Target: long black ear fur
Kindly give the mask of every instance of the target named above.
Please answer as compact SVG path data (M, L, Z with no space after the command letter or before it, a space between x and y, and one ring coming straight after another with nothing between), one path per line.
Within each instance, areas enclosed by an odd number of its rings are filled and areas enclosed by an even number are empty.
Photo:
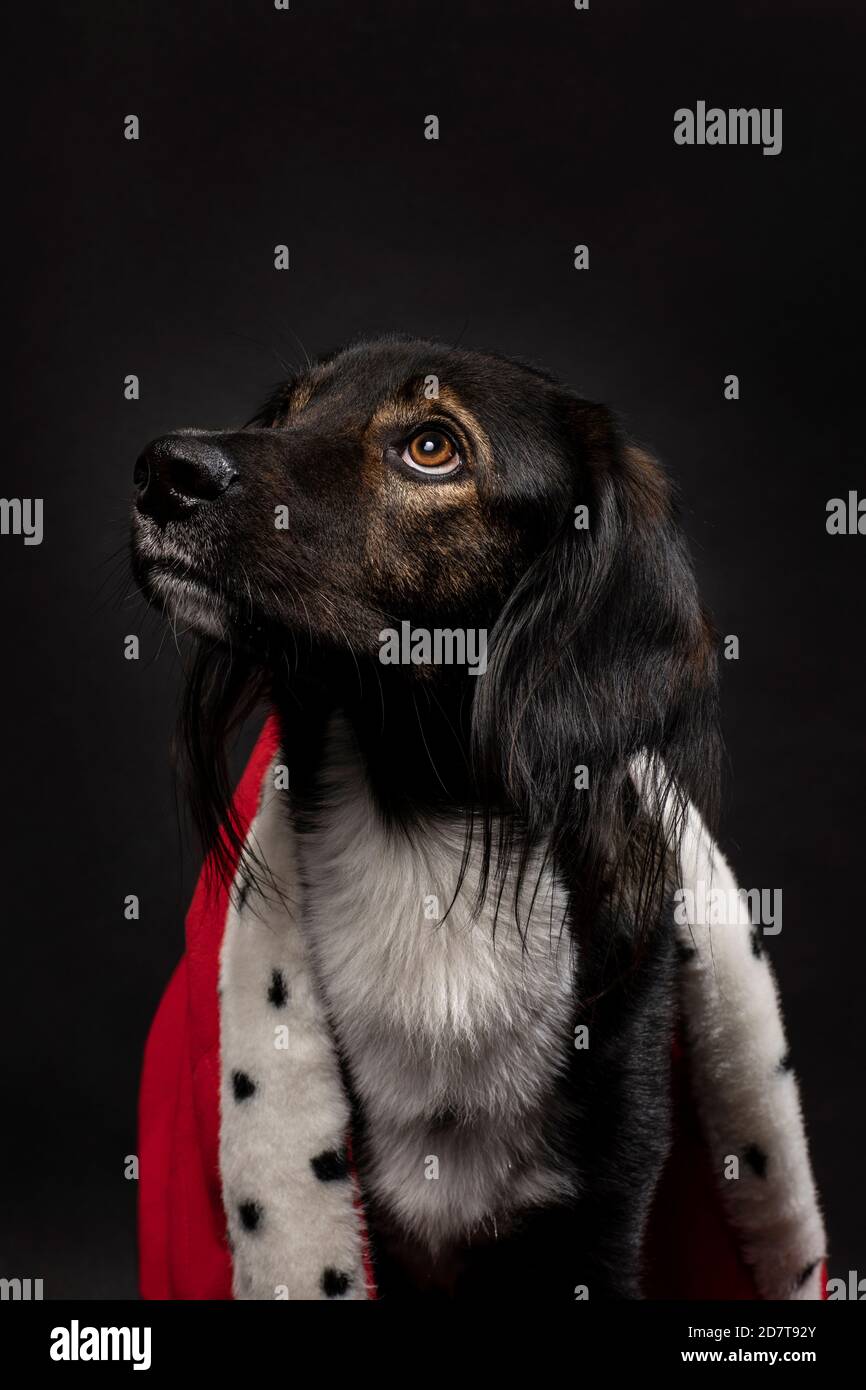
M562 403L564 448L571 450L574 484L556 534L513 592L489 640L488 669L476 691L473 715L473 754L483 802L507 807L514 816L511 830L485 815L485 863L495 882L516 859L523 875L534 844L549 836L554 860L564 869L572 889L579 932L588 932L600 911L627 912L639 942L659 917L688 798L713 822L721 756L716 711L716 661L714 635L700 602L693 567L675 514L670 485L655 460L623 435L607 409L565 396ZM636 761L653 776L656 792L651 805L639 801L631 773ZM588 529L575 526L577 507L587 508ZM587 768L588 787L578 790L579 766Z

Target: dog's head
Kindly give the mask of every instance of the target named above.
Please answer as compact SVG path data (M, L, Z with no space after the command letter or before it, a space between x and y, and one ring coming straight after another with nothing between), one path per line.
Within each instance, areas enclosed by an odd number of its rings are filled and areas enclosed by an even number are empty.
M209 639L254 653L264 668L303 651L309 664L340 651L373 663L382 655L383 634L408 623L412 630L488 629L486 673L471 685L473 758L480 801L504 807L532 831L560 827L565 841L593 839L598 858L617 854L629 768L639 754L664 764L666 780L705 801L711 767L715 654L667 483L654 459L627 440L606 408L587 402L552 379L513 361L418 340L391 338L357 345L324 359L280 388L247 428L221 431L186 430L154 441L138 460L134 544L135 571L146 594ZM438 670L423 660L406 666L407 681L460 680L467 672ZM587 767L588 786L577 788L574 767Z
M153 441L138 460L134 552L138 576L147 593L194 630L243 642L263 631L278 644L288 632L318 647L351 645L359 653L377 654L382 629L404 620L418 627L492 623L522 573L563 523L574 531L573 508L579 495L589 501L590 417L543 375L509 361L419 341L388 340L356 346L329 358L280 388L248 428L220 431L185 430ZM431 674L422 663L413 669L421 680Z

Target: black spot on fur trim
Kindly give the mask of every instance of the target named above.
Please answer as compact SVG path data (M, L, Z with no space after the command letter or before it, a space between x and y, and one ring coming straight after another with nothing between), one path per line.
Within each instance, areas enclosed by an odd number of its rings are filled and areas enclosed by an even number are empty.
M256 1231L260 1226L263 1213L261 1205L255 1201L246 1201L238 1205L238 1214L244 1230L251 1232Z
M796 1287L798 1290L804 1286L818 1266L820 1261L816 1260L810 1264L797 1276Z
M678 940L676 943L676 957L679 963L684 964L694 958L697 954L696 948Z
M793 1063L791 1055L788 1051L780 1060L777 1065L777 1071L781 1073L786 1073L793 1070Z
M764 950L764 944L762 930L761 926L756 924L751 927L751 948L753 956L757 959L763 958Z
M252 881L249 877L245 875L238 890L237 901L237 911L241 912L246 903L252 886Z
M327 1298L333 1298L340 1297L348 1291L352 1281L350 1275L329 1267L324 1270L321 1281L321 1288Z
M246 1073L235 1070L232 1074L232 1087L235 1100L239 1102L247 1099L255 1093L256 1089L256 1085Z
M447 1131L456 1129L462 1122L461 1113L455 1108L451 1106L444 1106L434 1113L430 1121L430 1128L434 1131Z
M766 1153L756 1144L750 1144L744 1151L743 1157L745 1161L755 1174L760 1178L765 1178L768 1161Z
M283 973L277 969L273 969L267 997L270 1004L277 1008L285 1007L288 997L288 990Z
M332 1150L323 1152L311 1159L311 1165L316 1177L323 1182L327 1182L345 1179L348 1175L348 1162L345 1150Z

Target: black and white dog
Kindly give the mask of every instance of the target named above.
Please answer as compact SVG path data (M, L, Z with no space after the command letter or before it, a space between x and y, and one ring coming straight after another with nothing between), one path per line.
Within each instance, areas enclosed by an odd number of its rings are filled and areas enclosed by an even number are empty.
M626 438L609 412L517 361L391 336L341 350L283 385L245 429L181 432L155 440L138 460L134 542L135 572L146 595L201 636L182 719L191 799L208 847L219 856L240 836L232 820L225 743L238 718L264 695L280 716L302 895L300 918L345 1074L380 1291L492 1296L529 1280L535 1293L586 1283L597 1297L640 1297L642 1247L651 1200L670 1144L670 1061L675 958L670 899L686 802L711 816L719 762L714 645L664 474L649 455ZM430 1154L438 1157L440 1181L418 1181Z

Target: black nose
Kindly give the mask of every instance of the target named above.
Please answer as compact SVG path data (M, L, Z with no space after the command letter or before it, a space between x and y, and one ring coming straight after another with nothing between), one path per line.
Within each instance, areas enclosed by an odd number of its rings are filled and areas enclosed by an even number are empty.
M161 521L183 518L200 503L214 500L225 492L238 473L233 461L226 451L214 440L205 436L179 434L162 437L152 442L143 452L135 464L134 481L138 489L136 504L139 510Z

